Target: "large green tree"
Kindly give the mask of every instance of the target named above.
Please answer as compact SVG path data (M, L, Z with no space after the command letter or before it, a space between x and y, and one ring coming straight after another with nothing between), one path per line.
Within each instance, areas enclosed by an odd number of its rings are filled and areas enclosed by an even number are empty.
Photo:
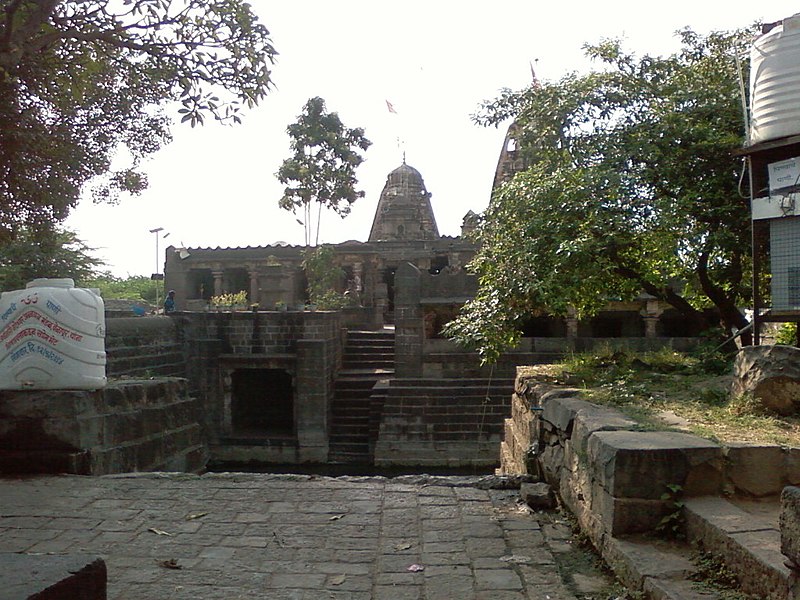
M58 228L44 238L29 229L22 228L12 241L0 245L0 291L23 289L28 282L36 278L73 278L79 285L96 276L97 269L102 265L102 261L93 256L94 249L87 246L74 232Z
M748 300L749 204L739 188L742 163L733 153L742 146L744 130L736 55L741 55L752 38L751 31L717 32L704 37L684 29L681 50L667 57L631 55L613 40L585 48L601 67L586 75L571 74L554 83L543 83L518 92L505 91L497 100L485 102L475 120L482 125L497 125L509 118L515 119L518 150L527 167L496 190L476 234L480 249L472 264L480 279L479 292L447 330L451 337L481 351L485 360L494 360L502 349L519 341L521 321L538 311L563 316L573 309L580 318L597 312L610 298L632 298L643 291L675 307L687 320L703 325L702 307L715 306L726 328L743 328L748 322L737 307Z
M315 245L319 244L320 222L323 207L331 209L343 218L349 214L351 204L364 195L364 191L356 191L357 179L354 172L364 159L360 151L366 151L372 143L365 137L363 128L349 128L344 125L336 112L327 112L323 98L315 97L307 101L296 121L287 127L292 155L283 161L276 175L279 181L286 186L278 206L297 214L298 210L302 211L306 245L310 245L315 228ZM312 201L317 203L316 227L313 226Z
M39 229L64 219L89 181L97 201L113 201L120 191L136 193L146 187L146 177L137 168L141 160L170 141L170 119L163 108L174 105L184 120L194 126L209 118L238 123L240 109L258 102L270 88L270 68L275 53L267 31L244 0L0 0L0 244L14 237L20 228Z

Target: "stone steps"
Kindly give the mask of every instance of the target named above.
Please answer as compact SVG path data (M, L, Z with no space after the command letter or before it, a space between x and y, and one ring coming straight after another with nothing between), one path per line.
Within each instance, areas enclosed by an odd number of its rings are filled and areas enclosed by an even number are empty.
M704 496L685 499L684 513L686 520L687 540L694 545L698 545L720 557L739 580L742 591L766 600L783 600L787 599L790 571L784 564L785 558L781 552L781 542L779 522L780 507L778 499L759 501L730 500L720 497Z
M329 438L329 462L366 464L371 462L370 449L371 439L378 427L372 422L379 412L372 398L373 388L377 382L394 374L394 332L349 331L343 358L343 368L337 376L331 414L331 426Z

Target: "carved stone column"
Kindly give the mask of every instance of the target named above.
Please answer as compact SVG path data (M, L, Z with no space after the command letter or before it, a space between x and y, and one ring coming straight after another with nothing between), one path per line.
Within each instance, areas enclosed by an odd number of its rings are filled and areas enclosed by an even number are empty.
M224 271L220 270L213 270L212 273L214 280L214 296L222 295L223 291L223 279Z
M660 305L658 299L652 298L647 300L644 308L640 311L640 315L642 316L645 323L645 338L653 338L657 337L657 325L660 317L663 312L663 309Z
M258 273L256 267L250 265L249 269L250 287L249 299L250 297L250 303L260 303L260 293Z

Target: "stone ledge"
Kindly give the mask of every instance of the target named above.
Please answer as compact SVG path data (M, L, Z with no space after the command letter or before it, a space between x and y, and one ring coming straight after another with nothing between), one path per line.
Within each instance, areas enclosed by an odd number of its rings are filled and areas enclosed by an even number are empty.
M14 599L57 600L106 600L107 576L105 563L102 559L78 555L35 555L0 553L0 594L4 598Z
M684 511L686 522L687 539L720 557L740 581L742 591L767 600L783 600L787 598L790 572L783 562L778 524L769 519L746 512L723 498L715 497L686 499Z

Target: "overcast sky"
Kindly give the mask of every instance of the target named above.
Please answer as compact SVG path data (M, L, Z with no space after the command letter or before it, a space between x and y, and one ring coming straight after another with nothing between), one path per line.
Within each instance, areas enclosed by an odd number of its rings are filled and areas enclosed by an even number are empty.
M401 164L403 150L408 164L418 169L426 182L441 235L458 235L464 214L485 210L505 129L479 128L469 119L482 100L494 98L502 88L519 89L531 83L530 62L541 80L557 80L571 71L585 72L591 66L583 59L582 44L617 37L638 54L666 54L678 48L674 32L687 26L698 32L740 28L757 21L774 21L796 13L796 1L682 0L651 2L613 0L544 2L513 0L488 2L439 0L391 2L372 0L250 0L280 54L273 71L275 88L259 107L246 113L241 126L226 127L212 124L192 129L185 125L174 126L175 141L148 161L149 189L139 197L124 197L118 206L94 205L88 200L80 204L65 224L85 240L118 276L147 275L163 268L165 246L236 247L303 242L303 230L292 215L276 206L283 189L274 176L282 160L289 156L289 141L285 131L310 97L321 96L347 127L363 127L373 144L357 174L366 197L354 203L351 215L343 220L332 213L323 216L321 241L367 240L377 201L389 172ZM150 229L163 228L158 244ZM385 101L391 102L398 114L389 113Z

